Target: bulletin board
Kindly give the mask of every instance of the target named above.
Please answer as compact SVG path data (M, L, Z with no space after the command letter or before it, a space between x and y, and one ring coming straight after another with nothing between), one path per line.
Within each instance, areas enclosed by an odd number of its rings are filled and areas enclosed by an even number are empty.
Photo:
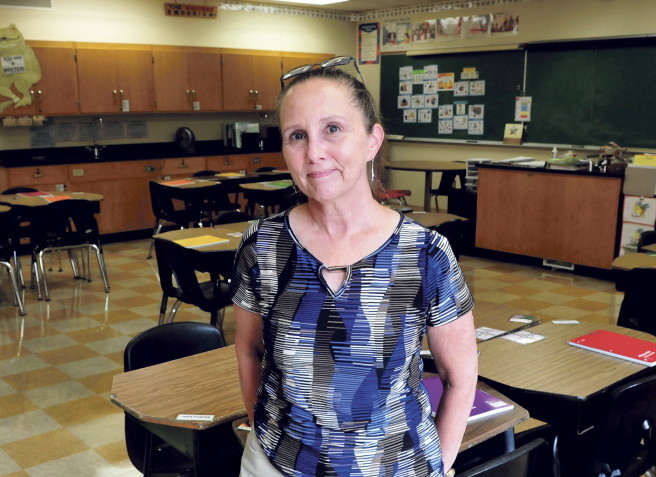
M383 55L381 65L381 110L388 133L411 138L502 141L505 124L515 122L515 97L522 94L521 87L525 86L524 95L532 98L531 117L526 127L523 142L550 145L587 146L600 146L612 141L623 147L638 148L656 148L656 38L645 37L523 45L525 50L408 57L403 54ZM474 67L478 70L480 78L485 80L486 94L479 98L465 97L469 104L484 104L484 132L474 136L464 129L449 134L441 134L438 129L438 119L434 116L431 123L406 123L399 107L399 69L404 66L411 66L416 69L437 63L439 72L454 71L457 80L465 67ZM438 102L446 104L458 99L450 92L440 93ZM413 84L413 94L421 94L423 85ZM524 86L524 67L526 76Z
M500 51L499 52L467 53L408 57L404 54L383 55L381 61L381 112L386 130L390 134L400 135L410 138L434 138L470 141L487 140L502 141L505 123L514 122L515 97L520 93L523 77L524 51ZM400 79L401 72L411 68L415 73L427 69L432 70L435 65L440 79L449 74L453 74L454 90L437 90L437 105L407 108L399 104L406 96L410 106L415 97L431 98L432 93L425 94L427 80L416 81L411 85L412 91L400 91L403 83L408 86L407 81ZM454 128L449 132L440 132L440 106L453 106L455 116L466 116L467 127L471 120L482 121L482 130L459 129ZM409 110L417 110L416 122L407 122L403 115ZM431 110L431 121L420 122L419 110ZM482 82L484 90L482 95L480 91L455 91L458 86L479 88Z

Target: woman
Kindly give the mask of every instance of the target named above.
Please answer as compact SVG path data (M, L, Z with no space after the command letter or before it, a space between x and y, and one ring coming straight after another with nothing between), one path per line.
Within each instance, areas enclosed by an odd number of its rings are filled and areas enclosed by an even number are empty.
M280 94L278 110L285 159L296 186L309 198L307 203L253 225L244 235L233 280L237 332L235 340L243 397L252 427L242 461L242 476L443 476L456 457L473 399L477 368L471 297L446 239L374 200L369 175L385 137L371 98L363 84L328 62L299 73ZM421 343L425 333L446 389L434 420L422 384Z

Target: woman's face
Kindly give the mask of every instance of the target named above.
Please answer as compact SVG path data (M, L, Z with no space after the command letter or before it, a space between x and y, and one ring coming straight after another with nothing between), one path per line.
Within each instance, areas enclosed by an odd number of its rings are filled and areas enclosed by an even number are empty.
M348 88L340 83L322 78L314 78L293 86L283 100L280 110L280 125L283 142L283 151L288 168L298 188L310 198L326 203L353 194L370 193L366 163L374 158L383 140L383 129L377 123L370 134L366 129L361 110L354 105L351 93Z

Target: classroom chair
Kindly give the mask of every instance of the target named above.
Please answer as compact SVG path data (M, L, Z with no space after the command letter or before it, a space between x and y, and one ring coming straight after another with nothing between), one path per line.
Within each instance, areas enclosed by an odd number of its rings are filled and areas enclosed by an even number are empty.
M545 440L541 438L538 438L512 451L491 459L486 462L464 471L457 474L458 477L552 477L551 468L549 461L550 450Z
M466 171L462 170L463 171L442 171L441 174L440 181L437 188L431 189L430 193L435 199L436 211L439 212L439 197L442 196L448 197L452 195L455 190L464 190L465 178ZM456 182L458 182L458 187L456 187Z
M148 329L135 336L127 345L124 351L124 371L131 371L223 347L227 345L220 330L210 324L195 322L176 322L165 324ZM125 412L125 437L128 456L134 467L148 476L152 473L174 475L197 475L199 470L196 462L187 456L181 451L166 443L147 429L134 417ZM161 429L166 431L169 436L185 430L162 425ZM157 399L157 390L153 390L153 399Z
M0 264L7 270L13 299L14 305L19 307L20 316L26 314L24 307L22 298L19 291L18 270L16 254L16 250L18 246L17 238L20 234L18 233L19 227L19 218L14 209L10 209L0 213Z
M652 268L635 268L622 273L622 287L624 290L624 297L622 301L618 318L617 325L646 332L651 334L656 335L656 306L652 295L656 281L656 269Z

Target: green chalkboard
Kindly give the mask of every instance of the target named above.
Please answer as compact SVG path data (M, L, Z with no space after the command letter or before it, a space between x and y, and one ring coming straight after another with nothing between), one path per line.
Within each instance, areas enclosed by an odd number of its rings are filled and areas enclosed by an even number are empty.
M404 54L383 55L381 62L381 112L387 133L413 138L428 138L502 141L505 124L514 121L514 112L515 98L520 92L523 79L524 51L501 51L491 52L448 54L409 57ZM420 70L429 65L437 65L438 73L454 73L455 82L461 81L461 74L464 68L475 68L479 76L478 81L484 80L485 93L481 95L456 96L453 91L438 91L438 105L446 105L464 102L468 111L470 105L483 105L482 134L471 134L469 130L454 129L452 133L446 134L440 133L438 128L439 108L432 109L432 117L429 123L414 123L404 122L404 109L400 108L400 75L401 68L411 67L415 70ZM421 84L413 84L412 95L422 95L425 87ZM470 82L478 80L466 80Z
M641 38L527 46L527 64L526 95L533 97L532 118L527 128L524 142L577 145L602 145L612 140L624 147L656 147L656 113L656 38Z

